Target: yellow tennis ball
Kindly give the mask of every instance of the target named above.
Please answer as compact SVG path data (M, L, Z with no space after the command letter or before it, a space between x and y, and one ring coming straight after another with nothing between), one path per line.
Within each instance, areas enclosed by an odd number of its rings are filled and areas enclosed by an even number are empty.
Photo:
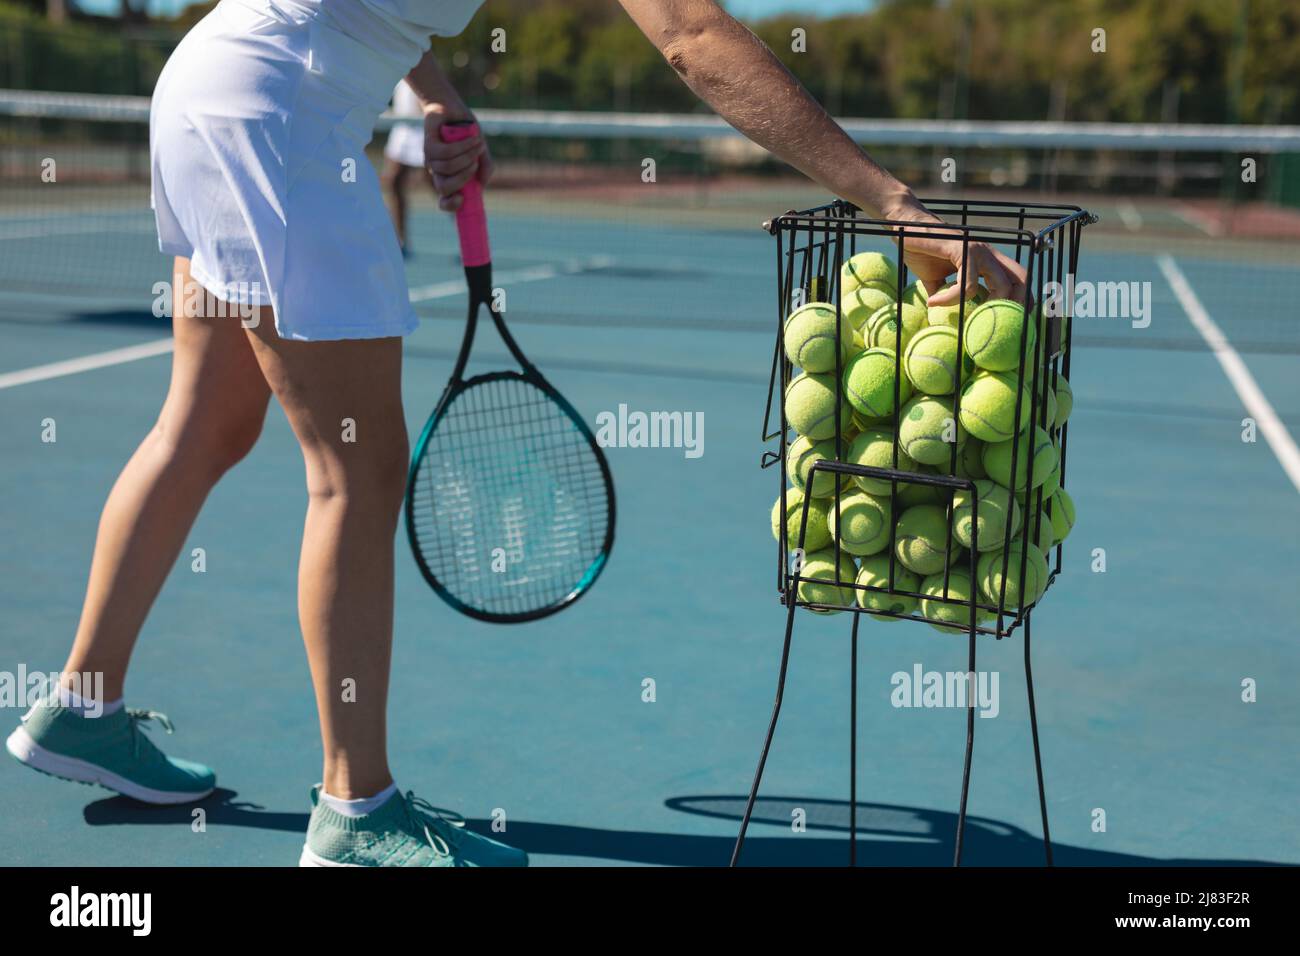
M1007 441L986 445L982 459L984 467L989 477L1001 485L1014 489L1017 493L1025 491L1027 479L1029 488L1035 488L1044 483L1057 468L1059 463L1057 452L1048 432L1036 426L1032 433L1032 446L1028 429L1021 434L1018 441ZM1017 446L1016 457L1015 483L1012 485L1011 462L1013 445ZM1031 453L1033 458L1033 468L1031 476L1029 464Z
M992 551L982 554L977 565L977 573L981 594L993 605L999 605L1005 578L1005 609L1017 609L1032 604L1040 598L1046 589L1048 578L1048 566L1043 553L1034 545L1024 546L1020 541L1014 541L1006 551ZM1022 554L1025 566L1022 580L1021 573Z
M896 357L894 352L886 348L873 347L850 359L844 374L845 396L849 404L862 415L872 417L881 417L891 414L895 407L895 391L897 387L897 401L902 402L911 396L911 386L905 377L896 376Z
M914 335L926 327L925 311L913 305L907 304L902 305L903 328L900 336L897 322L899 311L897 303L891 302L868 317L862 329L862 339L865 347L880 347L895 350L901 341L901 347L905 350Z
M831 510L828 515L828 527L832 541L838 540L838 546L845 552L856 555L868 555L877 553L888 546L892 522L892 511L889 498L885 496L874 496L862 491L856 491L841 498L837 508Z
M948 518L944 507L933 504L923 504L911 507L902 513L897 522L895 553L899 560L909 569L920 575L932 574L945 568L945 556L954 562L960 554L961 546L948 534Z
M955 328L929 326L918 331L911 339L905 349L903 365L908 376L916 390L931 395L949 395L956 390L960 378L968 378L974 371L968 358L959 368L959 352Z
M806 552L824 548L831 540L828 527L829 501L813 498L809 506L803 547ZM798 488L787 488L785 494L785 504L784 515L786 527L787 547L793 551L798 545L804 495ZM782 498L778 496L771 512L773 537L779 541L782 516Z
M1013 538L1020 526L1020 509L1008 489L988 479L976 480L974 493L966 489L959 489L953 496L954 513L953 536L966 548L972 547L974 532L978 531L978 550L982 552L1003 548L1005 534L1009 523ZM978 511L978 522L973 520L974 511Z
M1073 405L1073 398L1071 386L1064 376L1058 375L1055 388L1056 414L1054 423L1057 428L1065 424L1070 415Z
M953 414L951 399L923 394L912 398L900 411L899 436L900 447L911 457L921 463L941 467L946 471L955 445L958 452L966 441L967 432Z
M921 584L920 593L926 596L919 601L919 612L936 630L949 633L968 632L970 617L970 603L974 592L968 570L964 567L951 567L946 573L942 570L925 577ZM993 616L990 612L976 608L976 624L990 621Z
M787 452L787 475L796 488L808 493L808 480L814 463L820 460L835 460L836 456L835 442L833 438L815 442L804 436L799 436L791 443ZM835 473L820 471L814 480L811 495L818 498L826 497L834 493L835 485ZM844 484L850 483L845 479Z
M912 282L904 289L902 297L904 303L926 310L927 306L928 293L922 281L918 279Z
M783 341L787 357L793 365L814 373L834 372L837 364L837 347L840 367L846 362L853 345L853 330L847 319L840 315L832 304L813 302L800 307L787 318L783 333Z
M1074 524L1076 515L1074 502L1068 493L1064 488L1059 488L1051 498L1050 504L1045 500L1044 505L1049 508L1053 527L1054 540L1059 543L1067 538Z
M837 389L834 375L805 373L793 378L785 390L784 405L787 421L798 433L816 441L831 438L850 424L851 409L847 403L842 404L837 418L836 411Z
M844 606L852 605L855 600L854 589L838 582L850 585L856 580L857 568L851 556L841 552L837 554L832 547L814 552L807 553L798 573L804 580L800 581L797 590L797 600L811 603ZM838 609L814 609L815 613L829 614L838 613Z
M913 471L918 469L917 463L899 447L896 466L894 462L895 441L892 429L873 427L864 430L853 442L848 451L848 461L862 466ZM854 480L859 488L874 495L891 496L891 482L886 479L864 476L855 476Z
M843 314L861 338L867 319L880 309L893 305L894 301L890 290L873 285L862 286L841 296Z
M1028 390L1019 387L1015 374L1003 372L979 371L963 386L960 402L960 422L970 434L984 441L994 443L1008 440L1027 425L1030 416L1031 404ZM1020 415L1016 416L1016 396L1021 396Z
M864 608L888 611L900 615L910 615L917 607L918 599L912 595L878 591L856 590L858 604ZM862 557L856 581L859 586L886 589L890 589L890 555L886 553ZM919 592L920 577L895 560L893 572L893 589L897 591ZM900 619L881 615L877 619L888 622Z
M876 289L888 287L891 292L890 298L896 298L898 283L897 269L893 261L879 252L862 252L853 256L841 266L841 296L870 283L877 283Z
M937 326L947 326L956 330L959 316L961 302L947 305L928 306L927 320L930 325ZM969 318L977 306L983 303L987 297L987 291L981 285L973 297L967 297L965 301L964 312L965 317ZM942 292L953 287L953 283L949 282L938 291Z
M1008 371L1020 368L1022 337L1027 338L1024 344L1026 369L1032 368L1034 359L1035 323L1026 321L1023 306L1010 300L998 299L988 301L976 307L967 320L964 332L964 349L980 368L992 371Z

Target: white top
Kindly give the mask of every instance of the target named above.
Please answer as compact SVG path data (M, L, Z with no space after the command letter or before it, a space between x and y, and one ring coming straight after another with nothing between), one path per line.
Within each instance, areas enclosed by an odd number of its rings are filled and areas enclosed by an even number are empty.
M294 13L323 17L344 32L387 59L406 64L409 70L430 46L430 35L453 36L461 33L484 0L237 0L242 4L265 12L274 11L293 18Z

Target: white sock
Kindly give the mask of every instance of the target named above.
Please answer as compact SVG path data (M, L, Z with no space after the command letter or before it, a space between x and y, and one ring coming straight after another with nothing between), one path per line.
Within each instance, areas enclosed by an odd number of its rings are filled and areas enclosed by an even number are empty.
M328 794L322 789L319 796L320 801L342 815L349 817L358 817L371 813L386 802L397 790L397 783L392 783L378 794L370 797L357 799L342 799Z
M61 706L83 717L106 716L113 714L124 707L124 697L113 701L100 703L88 698L84 698L70 689L60 685L57 692L58 701Z

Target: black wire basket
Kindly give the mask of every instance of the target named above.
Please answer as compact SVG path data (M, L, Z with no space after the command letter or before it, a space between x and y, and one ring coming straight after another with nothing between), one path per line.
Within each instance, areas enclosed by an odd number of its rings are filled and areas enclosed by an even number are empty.
M1063 517L1057 490L1065 488L1068 424L1056 410L1058 389L1068 389L1070 327L1066 277L1077 273L1081 231L1097 218L1076 206L957 200L925 200L927 206L945 221L943 226L869 219L843 200L801 212L789 212L764 224L777 240L777 331L762 438L779 446L762 454L762 467L778 467L780 485L779 514L790 515L792 498L788 465L793 433L783 400L795 371L783 348L784 323L797 306L826 301L843 315L842 269L869 236L896 242L898 270L892 327L875 339L894 354L894 398L889 418L869 423L899 436L907 378L903 366L909 286L905 257L909 241L923 237L960 241L964 266L971 242L984 242L1026 266L1026 300L1019 303L1028 317L1015 368L1000 374L1015 378L1015 423L1030 423L1015 429L1009 444L1010 509L1019 518L1005 521L994 541L979 542L980 510L992 482L963 452L968 439L953 440L946 461L911 471L902 466L898 440L888 467L858 464L849 459L852 430L835 429L833 455L816 459L801 480L810 488L820 479L835 486L827 507L838 514L856 479L889 483L888 500L928 502L943 508L947 531L941 585L934 581L926 594L904 585L909 573L898 561L897 512L889 519L888 572L874 583L859 583L856 566L841 544L842 521L832 521L835 574L811 579L801 574L812 494L792 502L800 509L797 534L792 534L786 521L773 522L777 539L777 586L781 601L824 613L838 611L925 622L945 630L1007 636L1029 616L1061 571L1062 544L1056 539L1046 548L1047 576L1031 600L1008 600L1008 584L1015 593L1030 571L1029 562ZM952 310L957 341L956 384L949 402L956 435L960 435L966 386L979 371L965 360L966 317L977 306L963 297ZM846 408L842 330L837 322L834 376L836 409ZM970 512L967 548L953 536L959 513L955 501ZM903 614L877 598L864 607L866 594L895 596L916 609ZM980 582L993 580L995 594L983 595ZM804 582L829 586L801 590ZM1005 557L982 561L989 552ZM1048 446L1033 438L1046 434ZM1040 470L1049 477L1038 484Z
M913 620L967 636L967 676L976 675L977 635L986 634L1001 640L1021 626L1025 680L1046 863L1053 864L1031 665L1031 614L1061 571L1062 543L1073 521L1072 504L1064 489L1068 431L1071 313L1069 297L1077 271L1082 230L1098 218L1076 206L939 199L924 202L944 222L925 224L869 219L845 201L777 217L764 225L776 238L778 324L762 438L777 447L762 454L762 467L778 467L781 491L772 516L777 546L777 589L787 612L776 697L730 864L738 865L780 713L788 672L796 611L851 612L849 720L849 865L856 864L858 628L864 614L888 620ZM900 443L904 415L903 390L908 307L919 308L931 290L910 288L905 260L909 243L922 237L959 241L964 274L973 242L985 243L1026 267L1025 299L995 307L1020 320L1014 342L999 355L1001 386L1014 392L1014 407L994 448L1003 488L986 474L993 459L985 449L977 466L960 437L967 380L986 373L965 365L968 301L962 299L936 323L924 309L925 325L942 324L955 330L955 352L945 368L951 440L927 441L929 462L902 461ZM850 321L855 347L892 353L892 397L888 415L844 425L846 356L843 270L869 236L896 243L891 292L860 330ZM792 532L790 479L791 431L784 400L795 369L785 349L785 324L793 309L815 302L834 327L834 367L826 361L823 397L833 374L832 434L799 451L795 468L804 490L796 502L797 526ZM876 554L866 584L844 547L842 506L867 481L876 491L863 497L890 503L877 527L887 530L887 541L871 538L861 560ZM901 567L896 509L904 515L920 502L943 549L926 542L937 567L921 581L915 554L908 552L912 570ZM953 861L961 863L975 729L975 708L967 703L965 749ZM806 548L813 501L837 518L822 529L832 566L815 574ZM887 436L887 458L864 456L861 443L845 439L857 427ZM1033 590L1026 586L1027 565L1035 551L1039 562ZM983 548L979 539L981 507L990 520ZM997 529L995 504L1002 506L1001 529Z

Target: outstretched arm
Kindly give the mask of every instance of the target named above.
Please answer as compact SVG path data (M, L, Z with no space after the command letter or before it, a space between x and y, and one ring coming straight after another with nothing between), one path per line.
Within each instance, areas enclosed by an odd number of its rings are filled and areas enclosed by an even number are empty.
M723 10L714 0L619 0L627 12L687 85L738 131L834 193L858 205L871 217L923 223L938 221L907 187L874 161L839 126L753 33ZM1024 271L1010 259L980 243L969 244L970 267L959 283L972 292L981 275L995 297L1022 299ZM961 267L961 245L958 241L908 238L908 266L932 289ZM957 288L931 298L932 304L949 304L958 300Z

